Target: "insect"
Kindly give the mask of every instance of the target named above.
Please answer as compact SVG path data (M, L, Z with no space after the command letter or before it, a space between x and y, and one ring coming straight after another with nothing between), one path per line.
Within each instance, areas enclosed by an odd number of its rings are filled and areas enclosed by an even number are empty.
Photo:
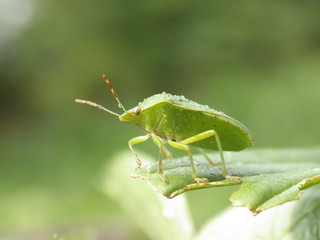
M167 93L157 94L150 97L141 102L134 109L126 110L122 104L107 77L103 74L102 76L119 105L125 111L121 115L111 111L102 106L92 102L84 100L76 99L76 102L96 107L118 117L121 122L133 124L142 129L147 134L130 139L128 143L131 150L139 168L141 165L141 161L133 147L136 144L141 143L151 138L159 148L158 174L164 183L168 183L167 179L164 174L162 166L164 153L169 159L173 158L171 154L164 145L168 144L174 148L183 150L188 153L192 172L192 177L196 182L201 183L209 182L206 178L202 178L198 177L193 158L190 146L195 146L203 153L202 149L218 150L220 155L222 174L225 178L230 178L241 179L238 177L228 175L223 152L224 150L233 151L239 151L253 145L253 139L249 131L243 124L221 112L215 110L187 99L183 96L172 95ZM203 154L211 165L215 165L205 153Z

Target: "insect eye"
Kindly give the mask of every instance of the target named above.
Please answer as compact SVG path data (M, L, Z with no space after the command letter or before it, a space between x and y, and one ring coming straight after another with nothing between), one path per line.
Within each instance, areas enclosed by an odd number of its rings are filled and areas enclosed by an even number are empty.
M141 110L140 106L139 106L135 108L133 114L135 115L139 115L140 114L140 110Z

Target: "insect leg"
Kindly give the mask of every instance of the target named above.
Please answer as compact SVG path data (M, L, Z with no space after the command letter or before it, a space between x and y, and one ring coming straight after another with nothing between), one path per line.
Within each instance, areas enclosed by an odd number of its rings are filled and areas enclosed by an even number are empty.
M204 155L204 156L210 165L214 166L221 165L221 163L214 163L209 157L203 149L199 148L197 148L202 155Z
M164 146L163 145L163 149L166 155L167 159L167 160L171 160L172 159L172 155L168 149Z
M171 160L172 159L172 155L169 151L169 150L166 149L164 145L163 148L163 149L165 153L168 160ZM156 129L161 125L165 118L163 114L160 119L160 121L159 119L155 128ZM164 141L160 138L160 139L162 142ZM154 136L156 136L155 134Z
M192 170L192 177L195 181L199 183L208 182L208 179L204 178L199 178L197 175L196 170L194 164L193 158L190 146L189 146L186 144L180 142L176 142L174 141L168 140L169 145L178 149L184 150L188 152L191 166Z
M162 164L163 157L164 145L163 147L164 143L163 140L159 137L153 134L152 133L152 138L155 143L159 148L159 157L158 170L158 174L159 174L162 181L166 184L168 183L168 181L163 173Z
M129 139L128 145L129 143L129 147L135 158L138 166L136 167L139 168L141 167L141 161L138 156L134 149L133 150L133 145L134 145L145 141L151 136L148 134L144 136L139 136L131 139L130 141Z
M222 148L221 144L220 139L217 132L216 131L212 129L201 133L181 141L181 143L188 144L202 140L210 137L214 136L216 141L217 145L220 155L221 162L222 168L222 176L227 177L225 178L230 178L230 176L228 176L225 162Z

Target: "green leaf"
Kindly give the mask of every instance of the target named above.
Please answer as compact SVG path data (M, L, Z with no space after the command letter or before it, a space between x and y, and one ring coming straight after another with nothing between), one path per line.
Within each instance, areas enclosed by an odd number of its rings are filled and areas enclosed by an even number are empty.
M196 240L218 239L229 240L240 240L257 239L261 240L278 239L294 240L307 239L320 239L319 223L320 215L320 187L314 187L308 191L302 196L300 201L291 202L280 207L271 209L256 216L254 216L249 212L242 208L231 208L219 216L209 221L200 232ZM226 226L232 227L231 231L226 230Z
M236 206L247 206L255 215L265 209L299 198L303 190L320 182L320 149L316 148L309 149L264 149L250 150L239 152L225 152L225 155L228 173L233 176L240 176L242 180L241 186L238 191L232 194L231 199L232 203ZM132 176L144 179L155 189L163 195L169 198L172 198L182 193L190 190L222 186L241 184L237 181L232 179L225 179L221 174L221 168L218 166L210 166L202 155L194 156L197 172L199 177L203 177L208 179L210 183L195 183L191 176L191 168L187 157L165 161L163 165L164 173L169 183L167 184L163 183L157 172L157 163L150 163L135 171ZM209 156L216 162L219 162L219 154L213 154Z
M262 174L258 176L249 177L243 178L243 182L239 190L232 194L230 199L235 206L247 206L255 215L262 211L271 207L282 204L286 202L298 199L303 192L302 190L320 182L320 168L315 168L316 169L290 171L282 173L270 174Z
M127 151L123 151L113 157L106 165L105 169L102 174L101 190L115 201L122 209L133 224L137 224L149 237L151 239L161 240L172 239L184 239L188 240L193 238L194 230L192 219L190 217L188 205L183 195L173 200L166 199L159 195L146 185L138 183L128 176L135 166L131 152ZM141 154L141 157L146 161L153 161L150 157L145 154Z

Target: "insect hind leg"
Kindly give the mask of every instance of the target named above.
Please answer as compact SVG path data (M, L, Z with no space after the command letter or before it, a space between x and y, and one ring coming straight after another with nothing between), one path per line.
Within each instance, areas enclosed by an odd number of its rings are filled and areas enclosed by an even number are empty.
M209 130L196 135L188 138L182 141L181 142L181 143L186 144L190 144L214 136L216 141L220 156L222 172L222 176L228 179L235 179L239 181L241 181L240 177L230 176L227 173L226 165L225 163L224 156L220 140L218 133L213 129L211 130Z
M168 140L169 145L178 149L184 150L188 152L190 162L192 170L192 177L196 182L200 183L204 183L208 182L208 179L206 178L200 178L197 176L196 169L194 165L194 162L190 146L189 146L186 144L179 142Z
M210 165L215 166L221 165L221 162L216 162L218 163L213 162L204 150L200 148L197 148L199 151L205 158Z
M163 167L162 169L163 161L163 152L165 151L166 155L167 154L166 150L163 145L165 145L164 144L163 140L159 137L153 134L152 133L152 138L155 143L159 148L159 155L158 170L158 174L159 174L161 179L164 184L168 184L168 181L163 172Z
M173 157L170 151L164 146L163 147L164 153L166 154L167 160L172 160Z

